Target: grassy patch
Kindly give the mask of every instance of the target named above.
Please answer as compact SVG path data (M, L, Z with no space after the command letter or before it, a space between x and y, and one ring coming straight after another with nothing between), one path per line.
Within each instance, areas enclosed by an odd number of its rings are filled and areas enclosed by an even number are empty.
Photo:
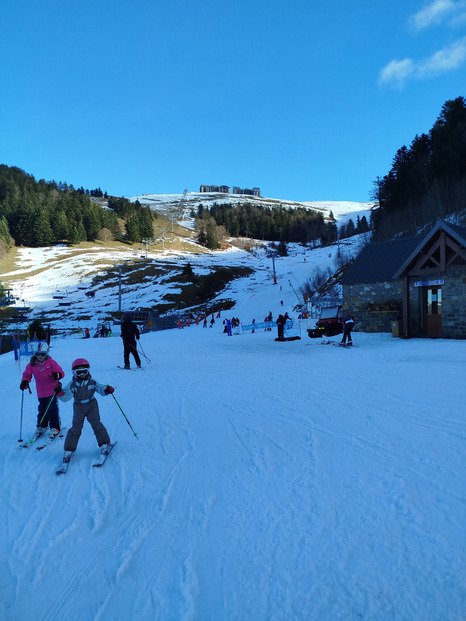
M193 307L202 307L207 304L222 291L223 291L232 280L250 275L254 271L250 268L244 267L217 267L209 274L198 276L191 282L182 282L183 276L174 277L182 290L180 293L170 293L164 296L164 304L158 305L159 312L163 312L161 308L163 306L166 313L168 308L180 310ZM230 309L234 303L229 306Z

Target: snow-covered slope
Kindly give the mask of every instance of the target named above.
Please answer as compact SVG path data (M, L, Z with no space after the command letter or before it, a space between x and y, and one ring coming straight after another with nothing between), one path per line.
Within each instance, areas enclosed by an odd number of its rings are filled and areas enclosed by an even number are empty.
M355 619L458 621L465 613L464 460L465 347L460 341L394 339L389 335L354 335L358 347L351 351L308 340L276 344L274 331L228 337L218 320L213 328L194 327L145 335L140 340L144 366L142 371L123 371L121 338L53 340L52 354L70 376L70 364L77 356L89 359L94 377L115 387L115 396L138 435L137 440L112 397L98 398L103 420L117 445L102 470L90 466L99 449L87 423L67 475L59 478L54 473L61 460L63 439L42 451L18 448L21 402L21 370L10 353L0 356L3 422L0 437L2 484L0 511L0 617L6 621L93 621L268 620ZM30 438L35 426L36 396L24 394L23 438ZM72 405L61 403L62 424L71 426ZM264 309L274 305L274 298L263 299Z
M119 310L120 294L117 266L123 263L137 265L141 255L129 249L108 250L89 244L85 250L60 246L49 248L18 248L15 269L0 275L0 281L12 289L19 306L31 307L30 320L45 313L52 326L70 330L87 327L93 330L103 321L108 321L111 312ZM148 257L151 265L155 268L159 265L181 267L189 261L196 273L205 273L218 266L235 266L250 267L255 271L253 276L236 280L218 296L236 301L235 313L245 317L245 321L262 318L271 310L276 317L282 302L289 313L298 302L298 290L317 269L334 268L338 252L350 257L356 255L365 239L363 235L343 240L340 245L311 249L289 243L289 256L274 260L278 287L273 285L273 263L266 255L266 247L258 248L253 254L234 247L227 251L205 253L165 251L149 252ZM147 275L142 283L127 284L124 280L121 292L121 309L126 310L149 308L162 301L165 295L177 290L178 285L169 277ZM92 285L94 276L113 272L112 280ZM86 296L90 292L94 293L94 297ZM273 308L268 308L270 298ZM141 269L148 267L145 261Z
M222 319L235 315L245 324L285 310L293 316L297 287L317 268L333 264L338 247L308 250L292 245L289 256L275 261L277 284L273 283L272 262L262 250L254 254L236 250L202 255L163 252L163 258L176 263L190 261L197 273L224 264L253 266L255 275L234 282L221 296L235 300L235 307L207 329L198 326L143 335L139 343L144 369L122 371L122 345L116 328L112 339L53 338L52 354L70 378L70 363L79 356L89 359L94 378L115 386L115 397L98 397L102 418L117 445L101 471L90 466L99 449L87 423L68 473L60 479L54 473L62 458L63 438L41 451L19 448L18 437L31 438L36 423L37 397L24 392L23 408L19 384L27 359L16 364L12 353L0 356L3 422L0 437L0 466L3 477L0 508L0 618L9 621L66 621L295 620L375 619L390 620L461 619L466 609L465 570L464 416L466 352L462 341L393 339L389 334L355 334L356 349L347 350L308 339L304 325L296 324L302 340L275 343L275 332L250 331L229 337L223 333ZM81 256L57 249L20 249L18 263L7 278L22 276L22 297L39 311L58 307L52 293L63 290L78 312L91 318L79 324L95 328L107 306L116 309L118 288L97 290L94 300L83 295L92 271L92 250ZM122 309L135 308L176 285L161 280L123 289ZM62 425L70 428L73 406L61 403ZM100 267L121 261L121 253L95 258ZM341 250L354 254L360 239L345 240ZM76 319L57 316L53 327L76 325ZM118 405L139 435L135 439Z
M190 208L197 210L198 205L210 206L216 203L229 204L233 205L247 202L254 205L267 207L302 208L312 210L322 214L324 218L328 218L332 213L338 224L345 224L351 217L355 223L357 218L365 215L369 222L372 210L378 205L374 202L363 203L348 201L307 201L301 202L288 200L235 194L187 192L186 194L145 194L130 198L133 202L137 200L142 204L148 205L155 210L164 213L178 209L181 201Z

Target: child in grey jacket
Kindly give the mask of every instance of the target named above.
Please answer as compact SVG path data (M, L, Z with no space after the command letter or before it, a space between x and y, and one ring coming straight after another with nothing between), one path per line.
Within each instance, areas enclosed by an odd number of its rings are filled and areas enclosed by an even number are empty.
M113 387L99 383L91 377L89 370L90 366L88 361L80 357L72 363L73 379L64 389L60 383L55 390L59 400L68 401L74 397L72 426L66 436L64 446L65 451L63 461L67 463L76 449L81 435L84 422L86 417L92 427L102 454L108 453L110 449L110 438L107 430L101 421L98 404L95 396L96 392L103 396L109 395L114 392Z

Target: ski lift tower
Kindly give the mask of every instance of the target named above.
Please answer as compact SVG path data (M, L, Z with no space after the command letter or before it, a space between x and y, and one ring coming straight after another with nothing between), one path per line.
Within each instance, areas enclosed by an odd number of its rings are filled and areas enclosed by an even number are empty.
M141 242L142 243L145 245L145 257L147 261L148 255L148 251L149 245L150 245L154 244L155 240L156 239L152 238L150 239L142 239Z
M185 189L179 205L179 207L175 214L174 218L172 220L172 231L171 231L173 234L175 220L176 221L180 221L184 219L185 212L187 209L187 197L188 191L189 190Z
M114 264L114 265L118 270L118 274L114 274L118 276L119 282L118 306L118 312L122 313L121 312L121 293L122 273L122 268L127 262L128 261L124 261L123 263L118 264Z

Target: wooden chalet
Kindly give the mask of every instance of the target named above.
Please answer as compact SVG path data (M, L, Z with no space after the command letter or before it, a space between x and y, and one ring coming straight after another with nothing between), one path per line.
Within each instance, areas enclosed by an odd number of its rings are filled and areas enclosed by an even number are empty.
M406 337L419 336L453 338L466 338L466 228L440 221L428 233L413 237L374 243L366 246L341 280L343 288L343 306L355 315L360 331L387 332Z

